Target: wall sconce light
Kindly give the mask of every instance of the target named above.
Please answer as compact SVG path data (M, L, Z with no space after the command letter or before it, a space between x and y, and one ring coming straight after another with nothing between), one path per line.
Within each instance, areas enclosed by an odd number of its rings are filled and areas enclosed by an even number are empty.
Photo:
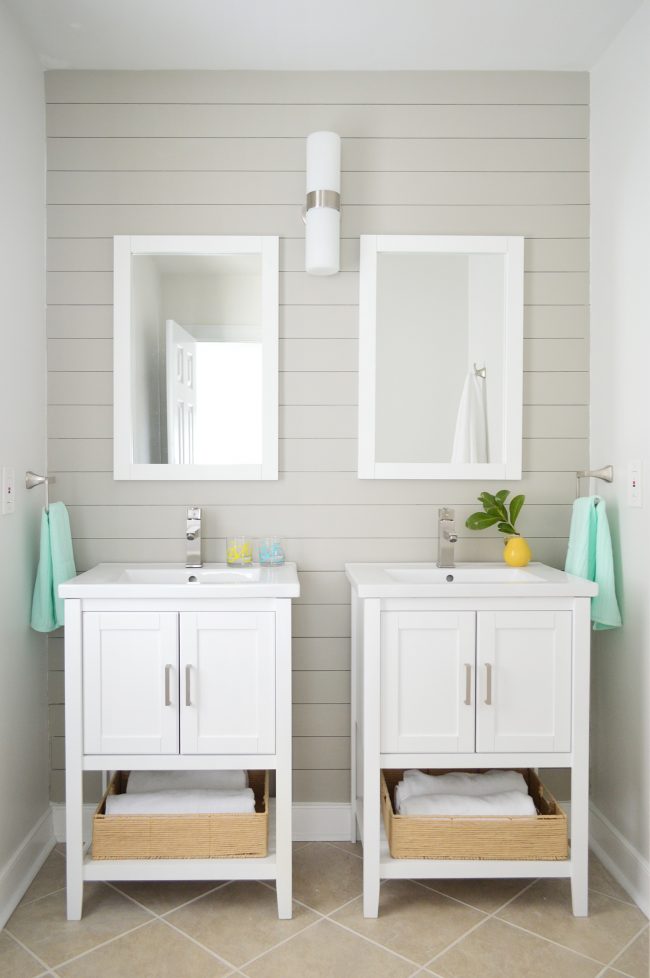
M340 137L335 132L321 131L312 133L307 138L306 161L306 202L303 214L306 227L305 240L305 268L307 273L317 275L331 275L339 272L340 262Z

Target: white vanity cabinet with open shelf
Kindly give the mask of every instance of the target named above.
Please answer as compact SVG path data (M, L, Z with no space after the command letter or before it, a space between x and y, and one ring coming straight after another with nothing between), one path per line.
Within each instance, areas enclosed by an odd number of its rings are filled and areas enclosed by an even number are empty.
M464 565L456 572L425 565L348 564L345 571L352 586L352 839L360 832L364 849L364 915L377 916L381 878L517 877L560 876L571 877L574 914L587 914L588 762L590 631L590 598L596 591L595 585L538 563L512 573L498 565ZM568 768L571 772L571 851L568 860L393 859L390 855L380 813L380 769L430 768L435 769L538 768Z
M170 571L170 584L164 581L165 572L151 565L151 583L146 583L147 567L138 568L138 583L129 583L121 565L101 565L62 586L65 608L66 729L66 824L69 919L81 919L85 880L267 879L276 881L279 917L291 917L291 598L300 594L295 564L256 572L248 583L220 569L221 583L209 583L211 570ZM207 770L212 769L275 770L276 795L270 818L268 856L260 858L174 859L94 859L83 843L82 775L86 770Z

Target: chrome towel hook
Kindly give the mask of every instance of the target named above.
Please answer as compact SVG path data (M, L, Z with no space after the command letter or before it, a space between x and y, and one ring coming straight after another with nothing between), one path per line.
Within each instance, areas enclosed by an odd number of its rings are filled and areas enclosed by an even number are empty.
M486 366L480 367L479 369L474 361L473 366L473 371L475 375L482 378L482 379L486 379L487 370L486 372Z
M45 511L49 513L49 485L56 482L56 478L53 476L45 476L37 474L31 471L27 471L25 477L25 485L28 490L40 485L45 485Z

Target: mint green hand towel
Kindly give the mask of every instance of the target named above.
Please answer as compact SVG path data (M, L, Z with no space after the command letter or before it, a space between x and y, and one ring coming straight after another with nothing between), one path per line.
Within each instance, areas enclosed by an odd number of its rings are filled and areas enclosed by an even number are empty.
M605 500L600 497L587 497L574 500L568 549L565 567L566 572L598 583L599 593L592 599L591 612L594 630L601 630L621 626L621 618L616 596L611 537L606 511Z
M34 590L31 615L31 627L40 632L50 632L64 624L64 602L58 595L58 586L76 575L69 520L67 509L61 501L50 504L49 512L43 510L41 520L40 551L39 562Z

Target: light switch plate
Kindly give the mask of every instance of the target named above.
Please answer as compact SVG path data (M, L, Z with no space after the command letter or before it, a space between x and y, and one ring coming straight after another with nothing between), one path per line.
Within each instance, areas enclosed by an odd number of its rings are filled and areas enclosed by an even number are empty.
M642 484L643 464L642 460L633 460L628 462L627 493L628 507L641 508L643 504Z
M14 513L15 509L15 470L6 466L2 468L2 515Z

